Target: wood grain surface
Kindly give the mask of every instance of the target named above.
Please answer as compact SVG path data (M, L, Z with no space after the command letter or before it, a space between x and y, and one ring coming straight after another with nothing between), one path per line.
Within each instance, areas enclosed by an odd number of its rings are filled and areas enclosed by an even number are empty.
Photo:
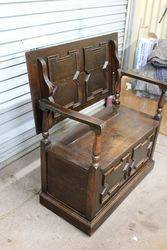
M126 88L126 83L131 81L127 78L123 78L122 81L121 98L120 97L122 105L124 105L130 108L152 115L154 115L156 111L157 107L157 99L153 100L147 98L141 97L136 96L131 90L127 91ZM162 114L162 121L160 127L160 131L158 131L162 134L167 135L167 102L165 102L165 103Z

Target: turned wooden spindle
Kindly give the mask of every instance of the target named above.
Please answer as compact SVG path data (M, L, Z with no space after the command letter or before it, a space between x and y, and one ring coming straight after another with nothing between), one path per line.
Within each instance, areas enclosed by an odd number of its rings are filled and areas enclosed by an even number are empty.
M53 125L53 112L49 111L46 109L47 110L43 110L43 114L42 127L42 132L43 140L45 143L46 144L50 143L49 136L49 130Z
M115 94L115 99L114 104L116 105L120 105L120 98L121 84L121 78L119 74L119 71L113 71L112 74L113 82L115 82L115 92L114 96Z
M120 97L120 93L116 91L115 96L115 105L120 105L120 99L119 101Z
M92 165L89 169L88 185L87 200L86 213L86 217L88 220L92 220L95 215L96 211L98 205L97 204L99 192L97 183L98 183L100 176L100 163L101 145L101 133L98 131L94 131L95 133L95 135L92 152Z
M43 140L45 143L46 144L50 143L49 142L49 125L48 116L48 112L46 111L43 112L43 118L42 127L43 133L42 131Z
M47 192L47 164L46 153L51 144L50 140L49 139L49 112L46 110L44 110L43 113L42 130L43 131L42 133L43 141L42 139L40 144L41 160L41 176L42 192Z
M120 105L120 100L119 102L120 94L120 89L119 74L118 69L119 71L119 61L117 57L117 43L115 41L111 40L109 43L109 62L111 78L111 88L113 93L112 94L114 93L115 98L113 102L113 104L118 105Z
M47 144L49 143L49 132L47 131L48 132L43 132L42 135L43 139L46 145Z
M162 112L165 101L165 94L166 90L162 89L161 92L161 93L158 104L156 116L155 114L154 118L155 120L160 121L162 117Z
M93 146L92 159L92 163L93 167L97 169L99 167L100 163L101 146L101 134L97 133L95 133L95 136Z

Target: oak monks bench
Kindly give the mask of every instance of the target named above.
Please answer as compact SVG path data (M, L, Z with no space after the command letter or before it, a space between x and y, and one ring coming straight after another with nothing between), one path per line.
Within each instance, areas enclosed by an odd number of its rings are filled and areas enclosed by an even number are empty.
M130 71L121 71L117 55L118 37L116 33L106 35L40 49L32 50L26 53L27 66L37 135L42 133L43 138L40 145L41 153L41 175L42 189L40 195L40 203L89 235L93 233L153 167L154 163L153 156L157 135L159 129L167 84L150 78L145 78ZM155 116L148 115L121 105L119 100L121 87L121 80L122 76L127 76L160 86L161 92ZM69 127L59 138L52 140L48 130L66 118L69 118L78 122L73 128ZM78 112L103 99L106 101L103 108L92 117ZM107 105L107 98L113 94L112 105Z

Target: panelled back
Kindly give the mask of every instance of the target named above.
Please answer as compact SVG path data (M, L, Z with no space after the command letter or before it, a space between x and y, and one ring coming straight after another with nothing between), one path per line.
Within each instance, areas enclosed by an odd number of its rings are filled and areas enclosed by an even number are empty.
M27 65L31 92L33 105L33 108L37 133L42 132L42 113L38 107L38 101L42 98L47 98L54 102L71 109L80 110L106 97L112 93L117 79L112 77L114 71L116 76L119 65L116 55L117 39L117 33L111 34L102 36L51 47L43 49L37 49L26 53ZM57 122L63 118L59 115L55 115L53 123Z
M72 50L74 51L69 51L66 53L62 55L59 54L51 56L48 57L48 68L49 78L53 84L57 87L53 94L53 98L55 102L67 107L72 108L76 107L81 105L82 99L79 89L81 88L81 75L83 75L83 71L81 74L81 70L80 55L79 50Z
M87 101L94 98L97 94L101 93L102 94L106 93L109 91L109 87L108 76L109 72L107 71L108 61L109 60L108 53L108 42L104 42L106 43L99 44L95 46L91 46L87 47L84 48L84 70L86 75L85 77L85 81Z

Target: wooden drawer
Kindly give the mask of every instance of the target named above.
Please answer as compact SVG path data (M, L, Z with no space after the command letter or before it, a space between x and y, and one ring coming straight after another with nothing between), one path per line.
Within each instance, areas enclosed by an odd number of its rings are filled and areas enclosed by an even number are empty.
M140 143L126 154L126 156L121 159L115 166L111 166L111 167L108 171L103 174L103 189L101 193L101 203L103 204L114 195L125 182L136 172L138 168L144 164L149 158L151 153L154 138L155 134L153 133L146 138L142 140L144 141Z

